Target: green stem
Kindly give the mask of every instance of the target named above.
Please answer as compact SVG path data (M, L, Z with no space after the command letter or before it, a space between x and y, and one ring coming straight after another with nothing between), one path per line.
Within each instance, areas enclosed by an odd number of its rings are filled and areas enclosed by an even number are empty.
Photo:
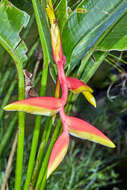
M49 52L48 50L46 38L45 39L44 27L42 23L42 19L41 16L42 14L40 10L40 4L38 0L32 0L33 7L34 9L35 17L37 24L40 38L43 51L43 58L44 60L43 65L42 78L41 83L40 96L44 96L46 91L47 81L48 70L49 56ZM34 130L32 143L30 155L29 160L28 167L27 171L25 184L24 186L24 190L28 190L29 188L32 175L34 167L35 162L35 158L37 149L38 142L40 130L41 122L42 117L37 115L35 123L35 128Z
M46 146L47 148L48 141L52 127L52 118L47 118L45 125L44 131L42 136L41 143L39 147L39 150L37 156L36 163L33 174L32 179L32 186L34 187L36 182L40 167L41 167L42 160L45 152Z
M40 190L44 190L46 185L47 175L47 171L46 171L42 180L42 181L41 185Z
M21 188L22 171L23 167L23 160L24 144L24 130L25 122L24 113L22 112L18 112L18 129L17 136L18 134L17 139L17 151L16 168L15 181L15 185L14 189L16 190L20 190ZM18 98L19 100L24 99L24 77L23 73L22 64L23 63L19 62L17 63L16 64L16 65L18 73L18 87L19 93Z

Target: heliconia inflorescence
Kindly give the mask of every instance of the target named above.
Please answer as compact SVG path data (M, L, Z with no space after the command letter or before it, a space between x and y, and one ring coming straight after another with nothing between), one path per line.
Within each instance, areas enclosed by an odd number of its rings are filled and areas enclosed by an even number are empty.
M68 89L75 93L82 93L91 104L96 108L96 102L92 94L93 90L86 84L79 80L75 78L70 77L66 77L64 71L64 65L66 60L62 52L62 48L60 36L60 32L55 16L51 0L49 0L46 8L50 23L51 27L51 42L54 59L56 63L58 71L58 77L56 91L56 97L40 97L30 98L12 103L3 108L8 111L22 111L27 112L32 114L36 114L49 116L54 115L59 112L63 127L63 131L56 141L53 148L49 159L47 176L48 178L55 169L56 169L63 159L67 151L69 142L69 134L78 137L82 139L87 139L94 142L113 148L115 147L114 143L100 131L96 128L87 122L82 120L75 117L67 116L64 111L64 107L66 103L68 95ZM60 93L60 87L62 90L62 95L59 99Z

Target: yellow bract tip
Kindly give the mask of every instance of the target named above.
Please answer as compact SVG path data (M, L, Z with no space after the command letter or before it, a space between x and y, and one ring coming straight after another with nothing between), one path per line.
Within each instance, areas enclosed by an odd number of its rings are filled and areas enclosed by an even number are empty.
M110 147L111 148L115 148L116 146L111 140Z
M5 106L3 109L7 111L14 109L13 108L13 104L8 104L10 105Z
M96 109L96 101L93 95L88 91L84 91L82 92L84 96L85 96L89 103L91 103Z

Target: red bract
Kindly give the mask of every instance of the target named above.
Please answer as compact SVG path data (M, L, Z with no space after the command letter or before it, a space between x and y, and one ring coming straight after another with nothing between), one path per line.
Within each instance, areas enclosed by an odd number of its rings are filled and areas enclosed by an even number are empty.
M88 101L89 102L95 107L96 107L96 102L94 96L92 94L93 91L88 85L81 81L75 78L69 77L67 77L67 83L68 87L72 92L76 94L78 93L82 93Z
M94 142L99 143L106 146L113 148L115 147L115 146L110 139L99 130L87 122L82 120L75 117L73 117L67 116L66 119L66 124L68 128L69 133L74 136L78 137L82 139L87 139Z
M92 93L93 91L88 85L81 81L76 78L71 77L67 77L67 82L68 88L72 90L76 93L78 93L84 91L88 91Z
M66 154L68 148L69 140L69 136L67 132L63 131L63 132L59 137L55 143L51 153L50 160L49 158L48 171L47 176L48 178L55 169L56 169L63 159Z
M8 111L22 111L33 114L46 115L48 116L56 114L60 109L62 107L63 103L62 99L53 97L37 97L33 98L29 98L24 100L18 101L15 102L4 107L5 110Z

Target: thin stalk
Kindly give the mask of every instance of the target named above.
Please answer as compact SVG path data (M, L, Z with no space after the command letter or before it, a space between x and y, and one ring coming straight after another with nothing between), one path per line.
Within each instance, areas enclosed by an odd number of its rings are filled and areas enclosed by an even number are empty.
M124 70L120 64L118 63L113 59L109 57L107 57L107 59L110 63L111 61L113 65L114 64L116 67L120 68L121 72L123 70L124 73Z
M18 134L17 139L17 152L16 167L15 180L15 184L14 189L16 190L20 190L21 188L22 171L23 167L23 160L24 144L24 129L25 123L24 112L18 112L18 127L17 136ZM23 73L22 64L21 62L17 63L16 64L16 65L18 73L18 92L19 90L18 98L19 100L24 99L24 77Z
M38 38L32 46L29 52L28 53L28 58L29 60L32 56L34 52L37 48L40 42L40 40Z
M44 60L43 65L42 78L41 83L40 96L44 96L46 91L47 82L48 68L49 58L49 54L48 50L47 43L44 32L43 33L44 27L42 24L41 19L42 19L40 15L41 15L39 4L39 1L37 0L32 0L32 2L34 10L35 17L37 24L40 38L41 44L43 51L43 58ZM38 142L40 130L41 122L42 117L37 115L35 123L35 128L34 130L32 143L30 155L29 160L28 167L27 171L25 184L24 186L24 190L28 190L29 188L32 175L34 167L35 162L35 158L37 149Z
M47 171L46 171L43 178L41 185L40 190L44 190L45 189L47 176Z
M4 148L5 148L8 141L12 133L16 123L17 119L17 114L16 114L11 121L5 134L2 139L2 141L0 145L0 157L2 155Z
M124 63L127 64L127 61L123 60L122 58L118 57L117 56L110 53L109 52L109 56L113 57L114 58L119 61Z
M17 143L17 133L16 135L13 142L11 151L9 157L7 165L5 172L5 175L3 183L1 187L1 190L5 190L6 186L8 182L9 174L10 176L10 171L12 164L15 152Z
M4 112L3 108L8 102L15 87L17 82L16 78L11 84L4 99L3 100L0 111L0 120L2 117Z
M10 74L10 70L9 69L5 72L7 73L4 73L3 79L1 81L0 94L1 95L3 91L5 86L6 86L6 83L8 79Z
M58 75L58 79L59 79L62 90L62 95L61 99L63 100L63 104L65 105L67 101L68 93L67 81L64 71L64 67L62 62L58 62L57 65Z
M120 67L111 62L110 60L106 59L104 60L115 68L121 73L123 72Z

